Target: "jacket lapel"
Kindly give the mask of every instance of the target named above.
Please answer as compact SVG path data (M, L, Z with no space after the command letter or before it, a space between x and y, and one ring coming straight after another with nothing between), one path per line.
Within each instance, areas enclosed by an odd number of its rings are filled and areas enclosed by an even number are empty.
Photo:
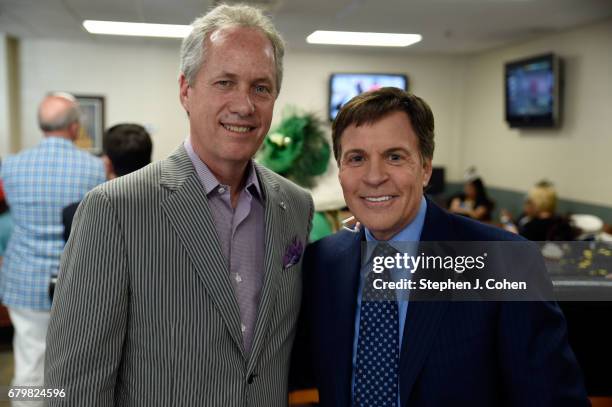
M252 372L261 351L265 344L270 316L273 310L278 291L277 287L279 275L282 271L283 243L280 239L281 229L286 227L287 223L285 218L286 206L279 183L267 171L257 164L254 165L265 197L265 243L264 266L264 276L251 352L247 366L247 375Z
M207 197L193 166L183 146L180 146L164 163L162 169L161 185L173 191L161 204L162 209L170 222L192 261L194 268L205 289L220 313L232 338L244 353L243 343L240 327L240 312L229 276L228 266L223 256Z
M363 230L359 233L351 233L347 232L347 236L342 243L342 246L337 248L336 257L336 266L330 268L327 273L330 277L330 281L325 285L331 290L320 294L323 297L328 296L333 302L324 312L328 315L333 315L326 332L321 334L328 335L335 331L335 344L328 355L335 361L328 366L333 366L334 374L337 380L336 392L333 405L346 406L351 405L351 383L353 363L353 353L355 329L355 321L361 264L362 241L365 239Z
M440 323L450 302L444 300L438 301L424 301L410 301L405 324L400 356L400 397L402 405L407 405L412 388L425 361L430 350ZM429 199L424 226L421 235L421 241L442 241L451 240L447 234L450 227L446 214L432 202ZM419 279L418 273L413 278Z
M414 384L431 348L437 329L446 309L448 305L448 301L434 302L420 301L422 302L410 302L404 332L400 360L400 398L403 406L407 403Z

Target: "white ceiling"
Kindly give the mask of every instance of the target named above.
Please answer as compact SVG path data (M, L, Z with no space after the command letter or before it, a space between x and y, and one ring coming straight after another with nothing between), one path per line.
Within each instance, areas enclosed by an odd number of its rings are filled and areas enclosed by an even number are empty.
M252 0L246 2L275 3L270 12L275 23L292 49L330 50L332 46L308 45L304 38L316 29L331 30L418 33L423 35L423 41L411 47L392 52L418 52L473 53L529 39L611 17L612 13L612 0ZM214 0L0 0L0 31L19 37L57 38L79 40L97 40L80 26L83 19L89 19L179 24L187 24L213 6Z

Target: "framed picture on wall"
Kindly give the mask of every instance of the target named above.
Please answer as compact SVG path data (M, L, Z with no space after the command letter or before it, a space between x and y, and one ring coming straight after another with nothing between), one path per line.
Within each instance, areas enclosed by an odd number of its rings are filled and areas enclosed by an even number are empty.
M102 150L102 141L105 124L105 100L103 96L89 95L74 95L78 102L82 113L81 120L81 131L75 143L78 147L96 154L101 154Z

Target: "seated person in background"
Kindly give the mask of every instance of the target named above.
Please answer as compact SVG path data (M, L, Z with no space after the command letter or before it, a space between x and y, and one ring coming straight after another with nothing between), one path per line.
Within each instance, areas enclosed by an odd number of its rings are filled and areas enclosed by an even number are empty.
M489 199L482 179L475 173L473 168L468 171L468 177L464 187L464 192L453 198L450 203L449 208L450 212L461 215L467 216L474 219L485 222L490 222L492 219L492 213L494 205L493 201Z
M141 168L147 165L151 162L152 147L152 142L149 134L145 128L139 124L125 123L121 123L109 128L105 133L103 137L103 160L105 167L108 181L112 179L128 174ZM62 218L64 226L64 240L67 241L70 233L73 218L80 202L76 202L66 207L65 207L62 213Z
M529 190L527 197L524 204L523 211L516 223L516 227L519 234L528 239L534 241L570 241L575 239L577 235L577 231L571 226L569 220L562 216L556 215L557 194L553 184L545 180L539 182Z

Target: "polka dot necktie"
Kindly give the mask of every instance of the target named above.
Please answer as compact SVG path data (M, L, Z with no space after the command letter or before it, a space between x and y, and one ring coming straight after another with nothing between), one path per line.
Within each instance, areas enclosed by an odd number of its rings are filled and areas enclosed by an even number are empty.
M353 407L397 407L398 397L399 337L398 305L394 294L388 290L377 290L373 288L373 281L380 278L384 281L390 281L390 271L386 270L378 274L371 271L366 276L363 290L360 315L353 403ZM379 256L388 256L393 257L397 253L388 243L378 243L372 254L372 258Z

